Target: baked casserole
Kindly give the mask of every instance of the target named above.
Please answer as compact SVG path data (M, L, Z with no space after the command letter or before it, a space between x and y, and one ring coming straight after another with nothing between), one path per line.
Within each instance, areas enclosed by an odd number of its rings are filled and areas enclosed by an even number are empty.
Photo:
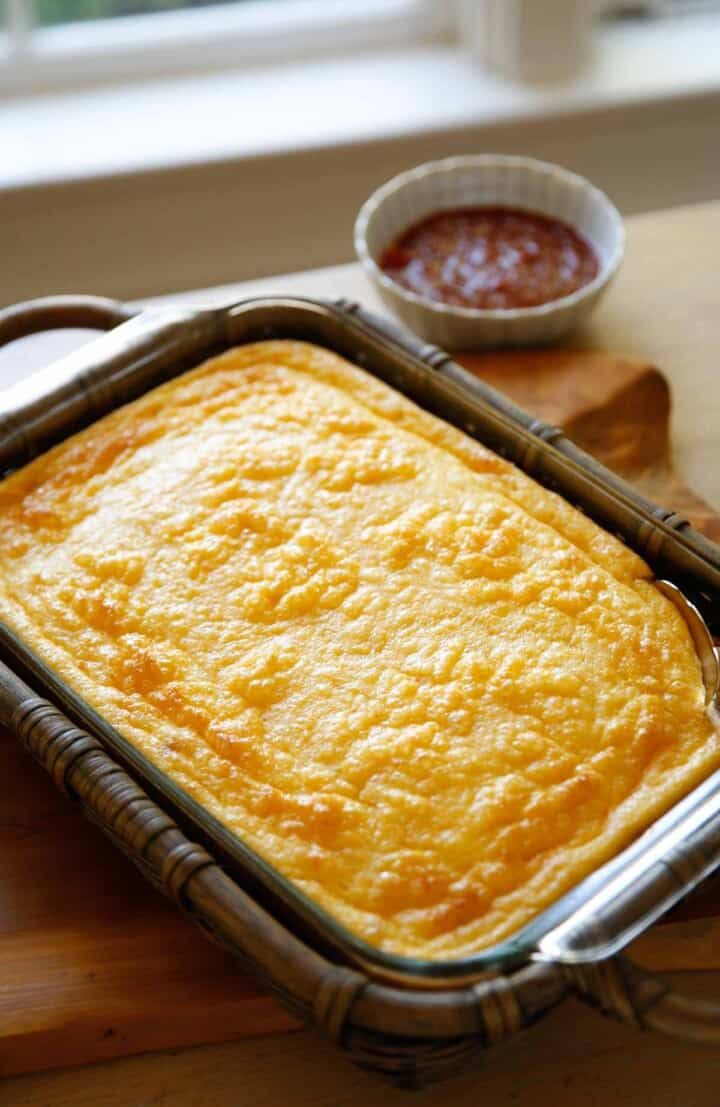
M292 340L240 346L146 394L54 448L0 483L0 618L114 727L228 828L356 935L385 951L441 961L466 956L511 935L612 855L720 764L720 742L705 711L700 665L686 625L640 558L561 499L491 452L329 351Z

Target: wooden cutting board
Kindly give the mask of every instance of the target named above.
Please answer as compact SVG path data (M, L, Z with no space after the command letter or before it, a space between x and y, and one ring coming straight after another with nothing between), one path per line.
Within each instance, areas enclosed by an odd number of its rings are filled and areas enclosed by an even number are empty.
M94 1061L124 1054L289 1030L297 1024L237 969L231 957L209 944L175 908L154 892L96 829L87 824L11 737L0 732L0 775L3 799L0 820L0 1075ZM564 427L576 441L658 501L688 517L707 534L720 541L720 518L677 479L672 469L669 436L670 394L663 376L651 366L617 355L594 351L488 354L459 360L535 414ZM645 965L660 970L720 967L720 893L711 887L689 900L670 922L656 928L635 946L634 955Z

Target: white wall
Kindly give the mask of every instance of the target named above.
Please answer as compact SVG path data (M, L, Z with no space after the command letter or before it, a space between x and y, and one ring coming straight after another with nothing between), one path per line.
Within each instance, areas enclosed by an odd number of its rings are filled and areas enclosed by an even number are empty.
M129 298L342 262L352 258L352 224L358 207L374 187L401 169L435 157L482 150L527 154L558 162L587 175L610 194L625 214L720 197L720 97L709 94L678 98L675 102L591 111L533 123L499 124L303 153L261 157L236 162L5 191L0 196L0 304L49 293L84 291Z

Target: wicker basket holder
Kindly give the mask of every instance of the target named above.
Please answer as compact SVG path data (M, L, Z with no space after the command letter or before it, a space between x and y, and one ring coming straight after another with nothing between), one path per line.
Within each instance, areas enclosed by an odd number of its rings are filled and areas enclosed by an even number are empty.
M449 1075L491 1045L517 1034L572 992L619 1020L691 1041L720 1045L720 1005L687 998L618 955L591 961L529 959L525 964L452 987L407 987L382 982L368 972L328 956L247 893L209 849L195 843L99 738L37 692L36 682L16 659L0 665L0 722L9 727L70 800L130 858L148 880L176 903L209 937L229 951L299 1019L322 1030L358 1065L378 1072L403 1085L416 1086ZM276 298L205 312L170 310L138 315L126 306L90 297L70 297L36 301L0 312L0 344L56 325L111 329L110 333L0 398L0 454L5 470L26 460L75 427L89 421L147 387L208 353L246 339L286 331L342 347L373 371L378 357L389 352L406 375L423 370L487 407L487 423L477 431L488 444L499 449L502 426L512 425L516 437L502 451L540 480L562 488L562 473L570 473L577 502L602 519L614 510L613 523L642 554L693 591L709 619L717 615L720 590L720 551L672 514L652 506L567 441L560 431L530 418L501 396L469 377L443 353L345 303L336 305ZM707 790L708 816L693 839L683 842L672 857L673 898L678 899L720 861L720 784Z

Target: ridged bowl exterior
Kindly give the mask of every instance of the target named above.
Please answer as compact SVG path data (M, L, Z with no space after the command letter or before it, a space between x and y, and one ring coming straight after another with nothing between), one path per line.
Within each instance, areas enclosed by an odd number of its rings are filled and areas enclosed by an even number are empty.
M446 159L419 166L394 178L375 192L360 210L355 227L355 250L385 304L414 332L425 340L449 349L472 350L502 346L544 344L558 340L585 320L608 286L620 264L624 248L624 230L620 214L604 193L581 177L558 166L526 158L492 155L481 155ZM482 310L454 307L428 300L403 288L381 270L378 263L383 250L402 232L434 211L480 205L499 205L539 212L570 224L593 245L599 260L599 274L591 283L571 295L536 307L504 310Z

